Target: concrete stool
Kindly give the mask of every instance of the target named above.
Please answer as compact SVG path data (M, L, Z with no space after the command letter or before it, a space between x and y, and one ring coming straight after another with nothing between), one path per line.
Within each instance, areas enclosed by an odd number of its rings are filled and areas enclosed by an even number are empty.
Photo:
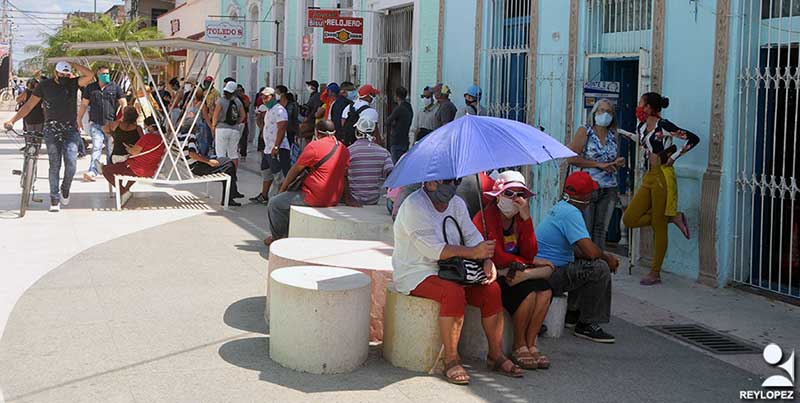
M270 247L268 273L282 267L311 265L315 266L340 267L357 270L370 276L372 280L370 318L370 341L382 341L383 325L383 309L385 302L385 290L392 278L393 270L391 260L393 250L392 246L383 242L328 239L286 238L274 242ZM267 306L269 303L269 281L267 281ZM269 324L268 309L265 309L265 318Z
M438 321L440 308L438 302L428 299L398 293L391 285L386 292L386 301L384 321L383 344L383 357L394 366L420 372L429 372L437 366L437 360L442 349L442 344L438 326Z
M562 296L553 296L551 303L545 318L543 324L547 326L547 330L544 335L544 336L552 338L560 338L563 333L565 324L565 319L568 303L566 294Z
M393 222L384 202L377 205L358 208L344 206L338 206L326 208L319 208L303 206L292 206L290 214L289 237L362 240L380 241L392 244L394 243L393 230Z
M357 271L342 268L302 266L276 270L271 275L272 296L269 306L271 316L269 350L270 358L281 365L294 370L319 374L347 373L362 365L367 358L369 345L369 277Z
M466 307L464 321L458 347L460 356L469 357L486 360L488 353L488 343L481 324L481 314L479 308L468 305ZM504 322L503 337L503 353L510 356L513 345L513 324L512 319L507 311L503 309Z

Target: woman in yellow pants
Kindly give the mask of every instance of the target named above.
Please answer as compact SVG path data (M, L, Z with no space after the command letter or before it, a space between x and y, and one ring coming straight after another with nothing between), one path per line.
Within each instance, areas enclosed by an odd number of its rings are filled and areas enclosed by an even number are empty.
M637 129L641 145L644 149L649 168L639 189L635 194L623 216L623 223L627 228L652 227L654 236L654 250L653 263L650 273L641 279L641 285L653 285L661 282L660 272L668 245L667 225L671 222L677 226L688 240L690 236L686 216L681 212L668 213L667 208L669 198L678 198L674 175L671 168L676 160L699 143L699 137L693 133L682 129L660 116L661 110L669 106L669 99L653 92L645 94L640 98L636 113L639 123ZM673 138L686 139L686 143L679 151L673 143ZM671 197L668 188L673 192ZM670 205L676 205L674 201Z

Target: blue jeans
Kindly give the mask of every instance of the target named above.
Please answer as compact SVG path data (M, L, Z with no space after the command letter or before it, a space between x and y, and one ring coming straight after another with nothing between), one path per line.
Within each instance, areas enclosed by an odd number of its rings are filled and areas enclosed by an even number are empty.
M203 121L199 119L197 123L197 136L196 136L198 151L199 154L207 158L213 154L213 139L211 133L210 127Z
M396 164L400 157L408 151L408 146L406 145L391 145L390 148L390 153L392 158L392 162Z
M65 125L59 122L49 122L45 124L43 132L49 161L49 174L50 196L52 201L60 201L60 191L68 195L73 178L76 172L77 157L79 144L81 140L78 130L73 125ZM64 165L64 178L59 189L60 173L63 158Z
M106 159L105 164L111 164L111 154L113 147L113 138L110 136L106 137L101 125L92 122L89 127L89 131L92 141L92 148L91 159L88 171L93 177L99 175L96 166L96 162L99 161L103 153L103 148L105 145L105 151Z

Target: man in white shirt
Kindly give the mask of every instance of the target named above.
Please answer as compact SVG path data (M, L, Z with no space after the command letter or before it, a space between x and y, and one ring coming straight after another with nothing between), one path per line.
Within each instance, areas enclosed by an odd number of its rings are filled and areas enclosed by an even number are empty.
M342 113L342 126L344 129L344 138L338 140L343 141L348 146L352 144L355 140L355 125L361 117L365 117L375 122L379 122L379 116L378 111L374 108L375 96L381 92L369 84L365 84L358 89L358 97L353 104L345 108ZM384 145L381 135L379 127L376 127L372 135L376 144Z
M264 103L259 107L260 112L264 112L264 124L262 134L265 144L264 152L262 156L261 171L263 179L261 193L249 200L260 203L268 203L271 186L278 189L290 167L290 148L286 133L288 125L288 113L280 101L286 102L285 97L289 90L284 86L278 86L277 90L267 86L261 93Z

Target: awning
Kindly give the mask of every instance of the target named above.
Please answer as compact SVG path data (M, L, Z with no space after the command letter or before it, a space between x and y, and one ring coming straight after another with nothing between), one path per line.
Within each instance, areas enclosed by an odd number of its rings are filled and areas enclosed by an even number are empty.
M250 57L260 57L278 54L277 52L266 50L212 43L184 38L168 38L164 39L133 41L112 41L90 42L74 43L66 45L69 49L79 50L102 49L124 49L125 47L152 48L159 48L167 50L185 50L189 49L194 50L235 56Z
M110 54L108 55L96 55L84 56L62 57L52 57L47 59L47 64L54 64L61 61L72 63L98 62L115 63L120 63L119 56ZM146 60L149 66L162 66L168 64L168 63L162 60L148 59ZM124 58L122 64L128 63Z

